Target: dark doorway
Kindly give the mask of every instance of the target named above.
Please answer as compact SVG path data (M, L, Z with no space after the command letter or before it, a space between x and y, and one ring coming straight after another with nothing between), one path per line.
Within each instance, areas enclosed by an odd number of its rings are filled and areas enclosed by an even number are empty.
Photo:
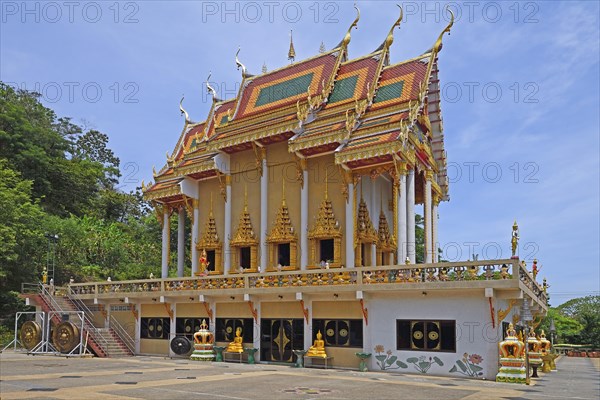
M251 248L249 247L241 247L240 250L240 265L245 269L251 268Z
M215 250L207 250L206 252L207 256L207 260L209 263L207 269L209 271L215 271L216 266L215 265Z
M291 363L296 361L296 357L292 350L302 350L304 347L304 319L261 319L261 361L267 361Z
M290 264L290 243L280 243L282 244L278 244L278 264L282 266L289 266Z
M327 262L328 261L332 262L334 259L334 240L332 239L323 239L325 240L320 240L320 260L318 261L323 261Z

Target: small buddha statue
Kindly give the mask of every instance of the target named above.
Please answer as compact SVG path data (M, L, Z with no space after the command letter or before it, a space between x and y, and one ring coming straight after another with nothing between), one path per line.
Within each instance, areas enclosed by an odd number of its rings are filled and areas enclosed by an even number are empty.
M307 353L307 356L314 357L322 357L326 359L327 355L325 351L325 344L321 334L320 330L316 333L316 338L314 342L313 346L310 347Z
M242 331L241 326L236 329L234 341L230 343L227 347L226 352L241 353L244 351L242 343L243 343L243 339L241 335Z

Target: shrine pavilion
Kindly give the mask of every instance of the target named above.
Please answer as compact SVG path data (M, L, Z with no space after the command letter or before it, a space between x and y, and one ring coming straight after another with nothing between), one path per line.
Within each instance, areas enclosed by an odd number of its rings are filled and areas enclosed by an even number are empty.
M454 16L427 52L398 63L390 63L390 49L403 15L392 24L388 34L373 52L356 58L348 57L352 30L359 24L360 12L337 46L303 60L296 60L292 42L288 53L291 64L253 76L235 55L243 79L235 99L221 99L206 80L213 101L205 121L193 122L180 101L185 124L163 167L154 172L153 182L143 185L144 198L151 202L162 227L162 276L158 279L70 284L70 295L90 308L98 325L107 327L116 320L130 334L132 353L179 356L171 343L175 337L191 338L205 319L217 346L228 346L240 327L243 347L257 349L256 362L292 363L314 344L318 332L322 333L328 364L341 368L358 368L357 352L365 354L368 369L456 376L455 362L467 357L477 376L493 379L498 372L498 345L509 322L519 323L519 306L525 301L539 320L547 312L546 293L517 257L500 260L438 262L438 204L449 199L440 92L439 59L444 34L451 32ZM418 263L415 236L415 207L422 207L424 222L424 263ZM176 265L171 265L171 240L177 243ZM177 219L177 238L170 238L170 223ZM191 248L186 249L186 234L191 235Z

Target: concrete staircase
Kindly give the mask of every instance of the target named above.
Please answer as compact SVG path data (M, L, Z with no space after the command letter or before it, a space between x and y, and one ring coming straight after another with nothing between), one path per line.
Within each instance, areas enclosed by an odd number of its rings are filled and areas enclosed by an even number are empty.
M88 339L88 347L99 357L127 357L133 355L127 347L112 328L96 328L92 323L89 316L85 317L83 337ZM36 299L45 312L55 311L59 312L64 311L78 312L83 310L78 309L72 301L66 296L58 296L60 295L51 296L47 294L38 294ZM60 322L58 316L55 316L55 322Z

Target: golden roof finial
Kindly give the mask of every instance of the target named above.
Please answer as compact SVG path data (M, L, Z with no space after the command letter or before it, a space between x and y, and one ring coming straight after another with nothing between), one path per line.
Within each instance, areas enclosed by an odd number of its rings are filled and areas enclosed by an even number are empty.
M241 50L241 47L238 47L238 49L236 53L235 60L237 66L237 70L240 70L241 67L242 71L242 77L244 78L248 76L247 71L247 70L244 64L242 64L238 58L238 56Z
M262 71L262 73L266 73L268 71L267 68L266 62L263 62Z
M191 123L191 121L189 117L189 115L185 109L184 109L182 104L184 99L184 95L182 95L179 106L181 115L185 115L185 122L186 124Z
M439 52L442 46L442 40L444 33L446 33L450 34L450 31L454 23L454 18L455 20L454 14L450 8L446 6L446 10L450 13L451 17L451 19L449 23L446 27L440 34L433 47L433 51L437 53L438 52Z
M323 41L322 41L319 48L319 53L325 53L326 51L325 45Z
M210 196L210 205L209 216L212 216L213 214L213 194L211 191Z
M206 84L207 90L208 93L212 94L214 102L219 101L216 90L211 86L209 82L213 72L209 71L209 75L206 80Z
M351 40L351 30L353 27L357 28L357 25L360 18L360 11L355 2L354 7L357 12L357 16L348 29L348 30L341 42L338 44L337 48L344 47L344 48L348 46L348 45Z
M290 30L290 44L288 54L288 61L289 59L292 64L294 62L296 54L295 51L293 41L293 37L292 30Z
M399 18L395 21L388 34L385 40L385 49L389 49L394 40L393 36L393 32L396 27L399 27L403 18L403 10L401 6L397 5L400 9L400 13Z
M244 191L244 211L247 212L248 206L247 189L247 184L245 184Z
M285 191L285 179L286 178L282 179L282 207L286 206Z

